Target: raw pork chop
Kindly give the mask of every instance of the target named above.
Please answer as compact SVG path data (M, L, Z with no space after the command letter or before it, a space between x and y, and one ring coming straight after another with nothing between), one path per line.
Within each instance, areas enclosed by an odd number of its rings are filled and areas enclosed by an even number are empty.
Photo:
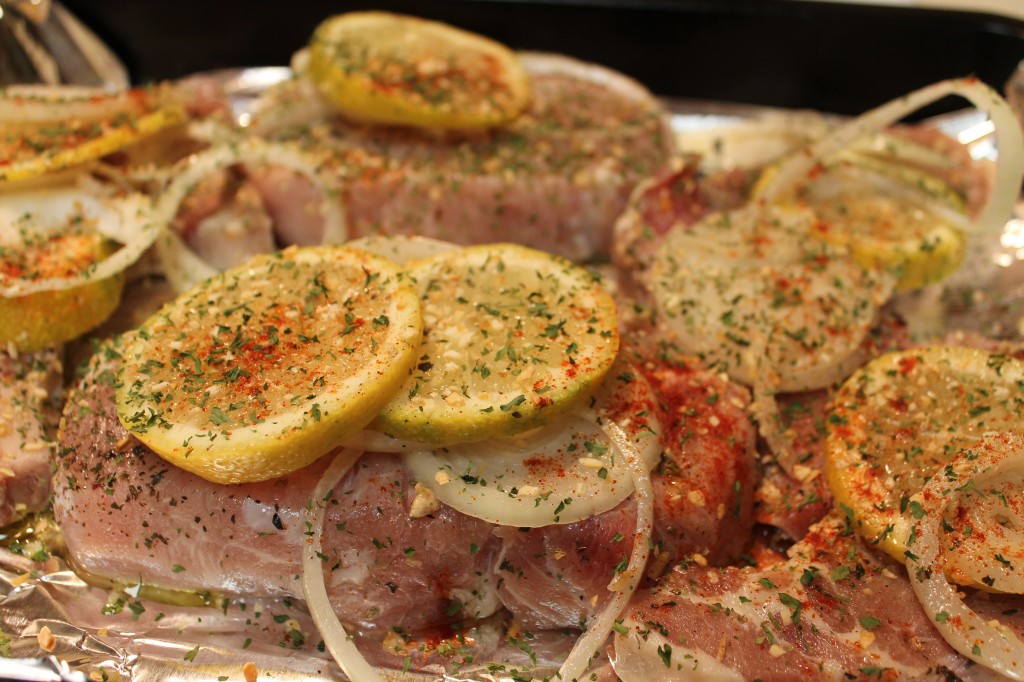
M32 354L14 355L0 351L0 527L11 524L29 513L42 510L47 506L50 489L50 461L55 440L60 401L59 391L61 383L62 367L56 350L52 349Z
M809 535L790 549L788 561L752 568L710 568L691 564L679 567L655 588L636 593L614 644L615 670L625 682L654 679L675 680L692 679L695 673L710 679L771 681L869 679L987 679L986 671L955 653L931 624L932 614L927 614L914 595L905 567L875 553L852 531L842 514L836 511L810 530ZM998 617L1020 631L1020 598L983 595L969 601L986 619Z
M113 393L119 356L111 344L95 356L86 375L67 403L54 482L54 513L76 568L103 577L189 591L209 590L231 596L254 597L303 596L300 580L300 547L306 531L301 514L326 463L326 458L288 476L266 482L228 486L211 483L169 464L128 434L117 420ZM487 616L499 606L488 576L497 544L490 525L443 507L427 517L409 519L409 510L416 491L403 464L394 456L372 454L363 457L333 492L337 503L328 507L323 539L329 597L341 620L359 625L416 628L472 616Z
M665 110L640 84L614 71L556 55L526 54L520 56L532 76L533 102L525 114L499 130L465 136L432 136L407 129L359 126L331 118L327 108L307 105L318 96L310 84L299 78L284 85L264 107L264 115L287 121L287 126L256 120L252 127L265 134L297 140L316 153L326 152L346 212L350 239L373 234L417 234L462 244L514 241L580 261L611 253L613 226L637 181L666 167L675 149ZM187 202L177 226L195 251L209 263L240 262L270 244L314 244L320 242L324 227L317 208L318 196L309 180L289 169L274 166L228 171L201 184L196 198ZM303 111L296 121L287 111Z
M661 444L664 457L651 476L654 490L654 551L647 571L653 578L677 562L694 560L719 564L735 558L747 548L753 523L753 497L759 480L755 459L755 430L746 413L747 390L696 366L638 361L641 368L630 383L654 394L643 403L662 425ZM607 584L627 565L636 529L636 507L631 499L608 512L571 524L528 529L501 527L495 531L503 540L497 568L500 599L522 624L532 629L581 628L603 607L610 595Z

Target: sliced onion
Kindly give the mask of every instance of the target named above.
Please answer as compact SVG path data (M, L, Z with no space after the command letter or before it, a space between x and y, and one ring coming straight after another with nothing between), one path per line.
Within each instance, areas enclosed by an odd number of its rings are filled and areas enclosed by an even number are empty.
M762 372L769 372L773 392L811 390L826 387L845 377L863 359L863 343L876 319L878 310L889 297L897 280L888 272L868 272L853 260L847 249L812 238L817 216L805 207L751 204L735 211L713 214L689 226L677 226L666 234L653 260L650 285L661 323L687 351L699 353L705 361L727 371L736 380L752 386Z
M290 134L294 129L304 128L329 121L336 115L336 110L321 94L319 90L303 73L299 73L299 77L291 78L269 86L253 104L247 129L252 134L268 137Z
M938 82L884 104L839 127L803 151L796 153L778 166L774 175L762 185L754 199L772 203L793 190L836 153L855 145L864 137L883 130L924 106L949 95L961 96L989 115L995 128L999 151L995 166L995 179L991 193L981 214L964 229L979 233L999 233L1010 217L1024 177L1024 134L1012 110L999 94L977 79L965 78Z
M512 437L407 454L404 460L416 479L429 486L440 501L462 513L496 524L526 528L575 523L613 509L634 492L631 457L639 457L648 472L660 461L661 449L656 433L648 431L634 436L629 451L624 451L596 425L593 416L577 413L561 419L555 424Z
M882 131L859 141L850 148L856 152L877 158L910 164L925 168L934 168L946 170L953 170L956 166L954 161L937 150L910 140Z
M138 109L142 96L139 91L129 91L115 92L97 87L66 85L57 86L47 85L15 85L0 90L0 124L33 124L73 120L86 121L110 119L129 110Z
M750 405L750 411L758 425L758 431L772 455L786 472L792 474L795 466L798 462L793 445L782 426L782 416L776 398L778 384L770 379L768 370L754 371L753 399ZM754 352L750 357L763 356L763 349L759 349L755 346Z
M615 593L602 610L590 623L585 633L577 640L558 672L557 677L564 682L569 682L582 679L593 659L610 634L616 622L624 611L642 579L650 550L653 523L653 490L648 468L637 448L622 428L613 419L603 419L602 426L608 436L626 457L635 488L637 524L628 566L609 583L608 589Z
M384 680L379 672L361 654L337 617L331 605L327 594L322 560L319 555L322 548L322 534L325 510L330 494L363 453L358 450L343 448L335 455L333 460L323 473L314 490L311 501L304 512L304 521L312 533L305 537L302 556L302 583L307 606L328 650L349 680L361 682L378 682Z
M107 198L91 197L78 189L64 188L60 190L46 189L19 194L5 194L1 199L0 219L4 224L0 229L0 244L18 245L24 238L16 233L26 229L36 236L55 235L65 230L76 216L90 222L100 234L123 244L121 248L77 276L33 279L5 279L0 282L0 297L15 297L46 291L67 290L90 282L108 278L124 270L137 261L155 240L160 230L159 221L155 220L152 202L148 197L139 193ZM10 213L19 211L21 205L30 206L32 211L43 211L39 219L23 224L17 220L10 222Z
M348 231L344 209L334 185L321 169L320 159L292 144L267 142L252 137L239 142L210 148L188 158L158 198L156 208L157 221L165 230L157 244L158 252L166 274L174 289L181 293L216 273L217 269L197 256L170 226L182 203L199 182L207 175L237 164L270 165L281 166L302 174L310 180L323 198L321 206L324 222L323 244L341 244L347 239Z
M151 214L151 202L144 194L136 193L113 196L103 188L73 177L71 182L42 186L19 192L0 194L0 245L16 245L24 240L26 235L33 237L55 236L68 230L69 225L78 225L92 229L105 237L123 243L129 243L138 229L137 216Z
M913 220L912 214L923 207L931 217L963 230L970 230L972 221L968 215L961 199L952 188L938 177L911 167L897 167L873 156L844 151L839 153L834 159L846 162L839 172L825 173L817 176L812 186L808 188L808 196L814 198L816 204L833 203L849 194L851 186L860 187L860 191L891 199L895 205L902 205L908 215L906 220Z
M624 620L623 625L633 636L616 634L612 664L616 674L623 682L649 682L654 679L663 682L743 682L744 676L718 660L715 655L701 650L687 647L684 642L672 641L655 629L630 617ZM672 659L685 661L686 665L667 666L662 658L665 651L670 652Z
M953 532L956 541L943 544L943 556L949 577L955 582L1001 593L1024 594L1024 457L1014 466L1001 466L999 475L985 475L975 479L973 491L959 495L951 511L947 509L947 516L958 521Z
M161 232L156 243L157 249L163 272L174 291L180 293L187 291L197 284L218 274L219 270L200 258L172 227L168 227Z
M1024 644L1009 628L994 621L986 621L962 601L955 586L947 580L941 556L941 523L945 509L967 490L977 487L986 479L998 476L1009 469L1020 469L1024 462L1024 438L1015 434L988 434L977 446L961 452L950 465L936 473L915 500L926 512L913 522L913 538L906 563L914 591L936 628L953 648L969 659L1015 680L1024 680Z
M772 456L787 474L795 478L795 468L800 462L795 450L792 436L783 426L783 417L777 401L777 395L782 392L781 384L776 370L763 360L768 357L766 348L767 342L755 337L750 353L745 356L744 362L752 367L746 374L751 377L752 400L749 407L750 414L757 423L759 436L765 441ZM828 371L832 372L835 378L829 383L847 376L866 361L868 355L862 344L843 359L829 366Z
M611 510L634 493L631 459L638 457L648 473L660 461L662 450L660 441L661 425L653 409L657 399L649 384L626 362L609 371L610 376L633 375L631 380L606 379L594 397L594 409L582 407L551 424L515 436L430 450L407 451L404 461L416 479L430 488L438 500L464 514L496 524L525 528L574 523ZM607 434L607 427L597 413L616 412L616 426L627 434L630 450L624 450Z

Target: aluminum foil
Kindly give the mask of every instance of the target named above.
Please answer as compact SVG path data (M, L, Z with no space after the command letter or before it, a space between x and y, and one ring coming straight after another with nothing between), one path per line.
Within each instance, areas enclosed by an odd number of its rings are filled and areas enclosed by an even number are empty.
M339 668L320 645L315 626L300 604L285 600L229 601L214 606L184 607L137 599L135 589L107 590L86 584L58 558L36 563L6 550L0 550L0 622L4 634L0 664L0 680L89 680L96 682L179 680L244 680L243 667L252 662L259 678L286 682L313 679L345 680ZM403 682L512 679L519 670L548 676L557 670L556 658L566 652L571 641L563 636L540 637L525 651L506 643L507 622L495 618L464 630L459 647L408 660L387 653L388 639L378 634L355 638L365 656L385 673L385 679ZM386 669L404 663L410 667L404 671ZM304 635L296 642L295 632Z

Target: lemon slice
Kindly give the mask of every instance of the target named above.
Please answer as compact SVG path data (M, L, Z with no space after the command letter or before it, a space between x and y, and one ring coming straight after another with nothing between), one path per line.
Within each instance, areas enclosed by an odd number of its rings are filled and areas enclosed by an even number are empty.
M393 262L355 249L323 246L291 249L261 256L201 283L148 319L126 344L117 395L118 417L127 429L166 460L216 483L235 483L269 479L307 465L365 426L407 378L414 362L421 332L420 311L415 289Z
M110 277L93 281L68 289L44 291L13 297L0 297L0 343L6 348L10 343L19 351L30 352L71 340L98 326L112 314L120 302L123 288L123 276L119 273ZM35 244L14 246L0 246L0 281L60 277L79 277L97 262L114 251L113 243L97 234L54 234Z
M904 561L916 508L911 498L921 492L929 478L946 467L962 450L977 446L988 432L1000 431L1021 433L1024 429L1024 363L1009 356L976 349L949 347L929 347L893 353L878 358L853 375L839 390L827 421L826 474L837 503L849 511L857 531L898 560Z
M401 438L433 444L451 444L511 435L551 422L595 389L616 358L619 342L615 306L611 296L588 271L556 256L513 244L494 244L451 251L408 266L411 275L417 282L423 307L424 336L415 371L381 413L374 427Z
M513 119L526 107L530 96L528 76L511 51L498 43L442 23L383 12L354 12L329 18L316 29L310 42L308 74L322 94L345 115L353 119L373 123L411 126L429 129L479 129L497 126Z
M121 149L136 141L183 122L186 116L180 107L160 104L157 100L138 90L112 95L63 91L59 89L33 91L29 95L13 89L0 95L0 105L5 114L0 135L0 181L24 180L95 160ZM23 120L14 120L20 110L25 112Z

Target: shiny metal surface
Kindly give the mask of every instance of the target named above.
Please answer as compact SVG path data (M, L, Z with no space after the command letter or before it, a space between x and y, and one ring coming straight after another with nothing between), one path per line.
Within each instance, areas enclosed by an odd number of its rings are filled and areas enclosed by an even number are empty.
M17 84L38 84L53 85L68 84L117 89L123 89L129 86L128 74L122 63L102 41L59 3L52 0L0 0L0 87Z
M37 659L0 659L0 681L5 682L86 682L89 678L82 672L71 671L67 663L54 656Z

